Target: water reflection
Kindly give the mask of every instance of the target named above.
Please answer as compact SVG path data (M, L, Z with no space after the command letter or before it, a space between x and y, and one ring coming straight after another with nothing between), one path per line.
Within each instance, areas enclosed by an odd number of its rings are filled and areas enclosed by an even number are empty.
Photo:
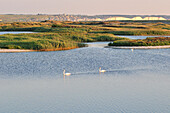
M66 81L69 82L69 78L70 76L63 75L63 80L65 84Z
M63 79L65 83L65 75L63 75Z

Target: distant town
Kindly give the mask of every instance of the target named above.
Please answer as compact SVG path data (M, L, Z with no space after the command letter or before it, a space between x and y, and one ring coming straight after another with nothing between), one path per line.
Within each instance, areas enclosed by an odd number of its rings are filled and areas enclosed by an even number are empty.
M7 14L5 15L0 15L0 21L3 22L36 22L48 20L63 21L149 21L156 20L154 21L159 20L163 21L166 20L170 20L170 15L97 15L93 16L83 15L71 15L65 14L51 15L43 14L31 15L27 15L19 14L21 15L11 14Z

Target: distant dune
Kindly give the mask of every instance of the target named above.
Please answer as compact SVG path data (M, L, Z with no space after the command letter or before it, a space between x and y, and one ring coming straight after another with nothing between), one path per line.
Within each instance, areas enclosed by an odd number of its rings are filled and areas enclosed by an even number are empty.
M138 17L129 18L123 17L110 17L112 18L107 18L106 21L113 20L168 20L162 17L144 17L146 18Z

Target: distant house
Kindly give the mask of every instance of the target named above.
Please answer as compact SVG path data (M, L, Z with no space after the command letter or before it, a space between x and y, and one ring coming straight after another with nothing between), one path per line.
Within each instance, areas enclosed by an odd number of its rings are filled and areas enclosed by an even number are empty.
M145 17L144 20L167 20L165 18L161 17Z
M95 18L97 19L94 19L94 21L103 21L103 20L99 18Z

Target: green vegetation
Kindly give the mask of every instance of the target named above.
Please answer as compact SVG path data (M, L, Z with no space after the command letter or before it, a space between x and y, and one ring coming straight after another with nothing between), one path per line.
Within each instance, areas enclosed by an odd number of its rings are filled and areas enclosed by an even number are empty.
M54 33L38 33L34 34L10 34L0 35L0 48L15 49L30 49L37 50L50 49L67 48L75 48L79 46L83 46L83 44L79 44L75 41L70 39L60 38L60 36L58 34Z
M75 48L84 46L86 45L81 43L84 42L106 41L114 41L114 45L115 44L119 42L123 43L125 42L132 41L131 39L114 36L117 35L170 35L170 24L166 24L158 22L159 23L151 23L129 22L120 22L116 21L104 22L66 22L56 21L43 21L41 22L20 22L4 23L0 23L0 31L29 31L36 32L38 33L24 34L10 34L0 35L0 48L17 49L23 49L44 50L58 50Z
M126 40L119 41L121 40L117 41L112 42L114 43L109 43L109 46L159 46L166 45L170 45L170 37L155 37L153 38L148 38L141 40L142 39L134 40L129 40L127 41L128 40L124 41Z
M25 49L42 50L51 50L51 49L55 50L59 49L72 48L83 47L86 45L81 43L82 42L86 42L103 41L111 41L121 39L123 40L127 38L120 38L113 36L115 35L101 34L94 34L88 35L90 34L76 33L72 34L68 33L50 33L46 32L44 33L40 33L22 34L10 34L0 35L0 48L15 49Z

